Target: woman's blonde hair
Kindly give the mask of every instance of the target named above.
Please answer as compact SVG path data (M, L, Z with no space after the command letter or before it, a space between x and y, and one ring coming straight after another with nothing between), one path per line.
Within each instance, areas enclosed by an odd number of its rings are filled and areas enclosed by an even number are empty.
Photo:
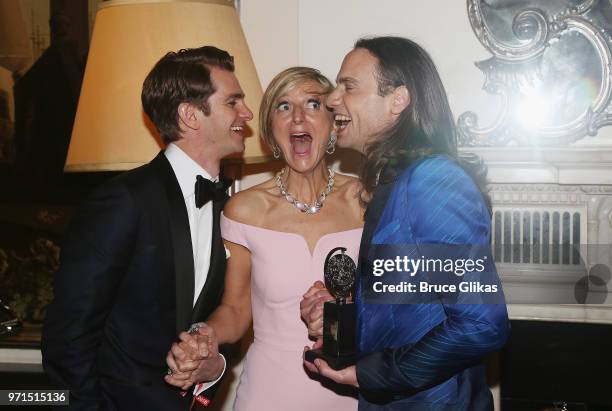
M272 115L275 109L276 100L282 95L297 85L309 81L314 82L322 86L322 95L327 95L333 90L334 86L320 71L313 68L305 67L291 67L281 72L275 76L268 86L263 96L260 108L259 117L259 130L261 138L271 147L275 147L275 143L272 130Z

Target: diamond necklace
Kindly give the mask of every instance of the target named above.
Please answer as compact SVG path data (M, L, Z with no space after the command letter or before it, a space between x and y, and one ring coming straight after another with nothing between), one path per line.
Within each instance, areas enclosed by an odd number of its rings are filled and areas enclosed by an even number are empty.
M324 202L334 186L334 172L329 168L327 169L329 174L327 184L324 190L320 194L317 200L316 200L311 204L299 201L292 194L288 193L282 179L286 169L284 168L276 174L275 181L277 186L282 196L298 210L305 214L310 215L318 213L322 207Z

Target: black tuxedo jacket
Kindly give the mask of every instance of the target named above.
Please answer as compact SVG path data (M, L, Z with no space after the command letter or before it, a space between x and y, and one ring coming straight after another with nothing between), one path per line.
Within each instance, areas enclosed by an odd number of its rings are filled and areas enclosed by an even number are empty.
M213 203L213 242L210 268L205 285L194 307L194 264L188 217L182 193L171 166L164 154L160 153L151 163L121 175L105 184L80 208L65 234L61 254L61 265L55 280L55 298L48 310L42 341L43 365L51 382L58 387L71 390L70 404L73 409L125 409L172 410L187 409L191 395L181 396L179 390L167 385L163 379L167 369L165 356L180 332L186 330L193 322L202 321L216 308L222 296L226 261L220 233L219 219L224 200Z

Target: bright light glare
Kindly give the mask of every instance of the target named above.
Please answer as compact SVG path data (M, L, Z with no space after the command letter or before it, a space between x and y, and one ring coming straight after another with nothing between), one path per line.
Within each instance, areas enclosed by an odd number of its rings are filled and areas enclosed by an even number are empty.
M527 127L537 127L543 124L547 124L551 114L551 102L545 97L538 95L525 96L525 97L519 101L516 113L518 121Z

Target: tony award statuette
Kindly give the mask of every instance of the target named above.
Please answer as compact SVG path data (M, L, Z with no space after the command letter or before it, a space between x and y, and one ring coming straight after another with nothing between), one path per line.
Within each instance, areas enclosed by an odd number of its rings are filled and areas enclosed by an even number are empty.
M356 266L351 257L345 254L346 248L338 247L331 250L326 257L324 265L324 276L326 288L336 300L325 302L323 318L324 323L323 330L323 349L310 350L305 352L305 359L312 363L317 358L321 358L327 362L332 369L342 369L356 362L356 309L354 303L346 301L348 297L352 296L354 288Z

